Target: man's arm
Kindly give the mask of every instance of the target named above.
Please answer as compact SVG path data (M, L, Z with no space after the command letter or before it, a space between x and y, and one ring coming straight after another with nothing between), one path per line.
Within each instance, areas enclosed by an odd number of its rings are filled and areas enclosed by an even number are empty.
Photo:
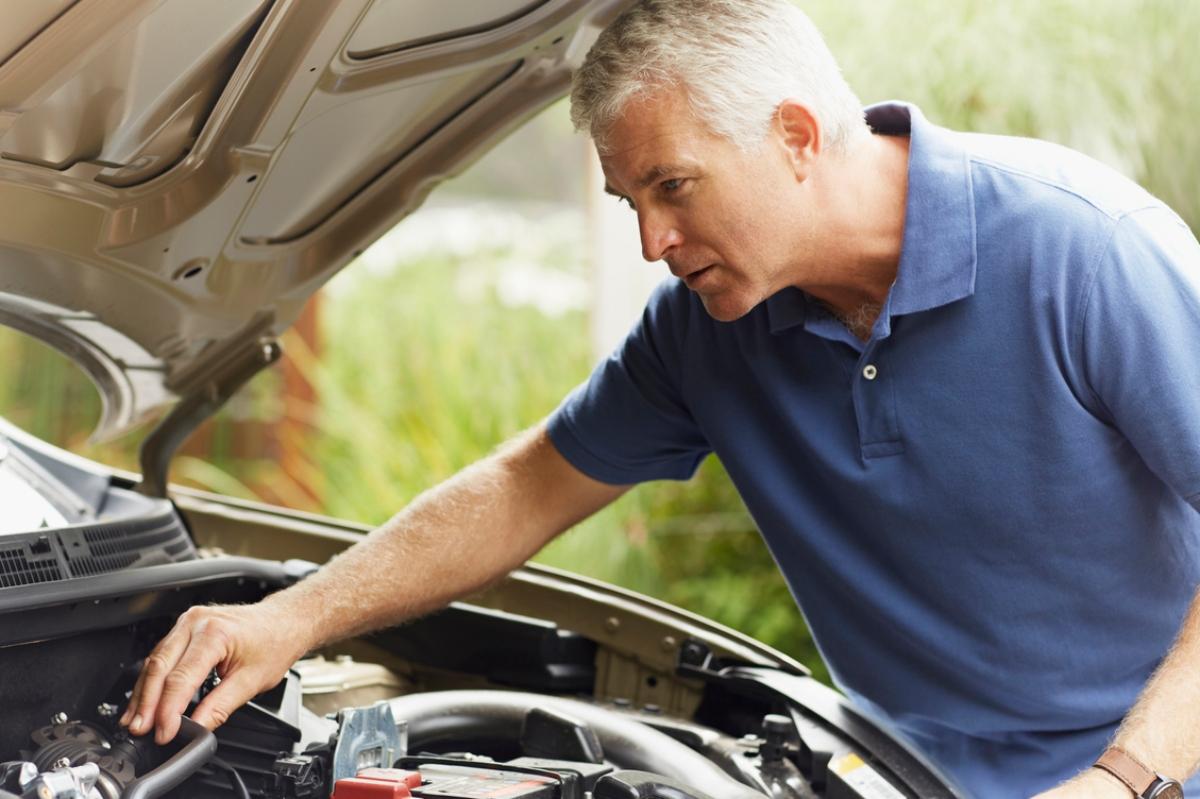
M179 729L179 716L213 667L222 677L220 685L206 696L192 716L197 722L214 729L247 700L277 683L299 657L319 646L432 611L454 599L475 592L523 563L556 535L615 500L629 487L603 484L579 472L559 454L541 424L413 501L406 509L305 580L254 605L195 607L187 611L148 657L121 722L137 735L155 728L158 742L170 741Z
M1200 244L1188 226L1170 210L1156 204L1125 215L1117 222L1106 250L1093 273L1080 323L1079 345L1083 395L1099 399L1099 416L1117 427L1149 468L1199 511L1197 477L1200 472L1200 429L1195 412L1200 376L1193 367L1196 337L1200 334L1200 281ZM1112 742L1156 772L1183 782L1200 764L1200 607L1199 593L1193 599L1174 644L1126 717ZM1058 799L1087 796L1128 799L1132 791L1101 769L1093 768L1039 797ZM1191 529L1180 529L1179 535L1191 535Z
M1200 765L1200 736L1197 732L1197 720L1200 716L1200 592L1192 602L1175 643L1127 715L1112 742L1157 773L1184 782ZM1101 769L1090 768L1074 779L1040 795L1036 799L1129 799L1132 794L1128 787Z

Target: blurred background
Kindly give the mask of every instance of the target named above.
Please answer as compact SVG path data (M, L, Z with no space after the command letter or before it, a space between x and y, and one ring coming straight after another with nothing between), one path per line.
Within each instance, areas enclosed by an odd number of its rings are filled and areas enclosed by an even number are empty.
M381 522L421 492L545 416L621 338L666 267L641 262L634 215L603 194L589 143L571 131L565 101L540 114L465 173L440 187L426 203L328 284L285 338L286 359L256 380L186 444L171 475L177 483L373 524ZM864 103L895 98L916 102L932 121L955 128L1045 138L1085 151L1147 186L1200 231L1200 138L1195 131L1193 102L1200 97L1200 2L1193 0L811 0L799 4L815 19ZM667 600L758 637L805 662L828 679L803 622L753 524L715 457L691 481L641 485L610 508L566 534L537 557L537 561L601 578ZM87 439L100 411L98 397L84 376L57 353L0 327L0 413L21 427L75 452L132 470L143 429L114 442Z

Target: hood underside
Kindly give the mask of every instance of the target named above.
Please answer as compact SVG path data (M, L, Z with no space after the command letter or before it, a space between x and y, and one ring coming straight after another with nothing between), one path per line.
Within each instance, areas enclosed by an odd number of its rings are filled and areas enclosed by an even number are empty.
M421 202L436 184L463 169L507 132L566 91L569 75L599 31L629 0L339 0L7 0L0 35L0 322L36 336L70 356L96 382L106 405L97 434L118 433L178 399L212 394L259 353L265 353L319 287Z

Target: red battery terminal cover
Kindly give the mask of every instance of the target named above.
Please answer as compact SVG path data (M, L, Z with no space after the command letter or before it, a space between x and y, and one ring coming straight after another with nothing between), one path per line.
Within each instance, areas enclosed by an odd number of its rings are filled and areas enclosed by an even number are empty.
M418 787L423 783L420 772L386 768L370 768L361 770L355 777L338 780L334 786L333 799L411 799L411 789Z

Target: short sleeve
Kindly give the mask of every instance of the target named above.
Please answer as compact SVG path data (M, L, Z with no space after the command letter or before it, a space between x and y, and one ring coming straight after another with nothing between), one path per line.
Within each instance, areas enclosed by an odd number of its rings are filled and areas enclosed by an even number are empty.
M1083 305L1081 348L1086 378L1101 409L1154 472L1175 491L1200 511L1200 244L1181 219L1164 207L1153 207L1127 215L1115 227L1107 250L1099 261Z
M612 484L629 484L658 479L689 479L711 449L688 409L682 387L690 309L687 289L671 278L655 289L641 318L614 353L597 366L587 381L575 389L548 418L548 434L560 453L579 470L597 480Z

